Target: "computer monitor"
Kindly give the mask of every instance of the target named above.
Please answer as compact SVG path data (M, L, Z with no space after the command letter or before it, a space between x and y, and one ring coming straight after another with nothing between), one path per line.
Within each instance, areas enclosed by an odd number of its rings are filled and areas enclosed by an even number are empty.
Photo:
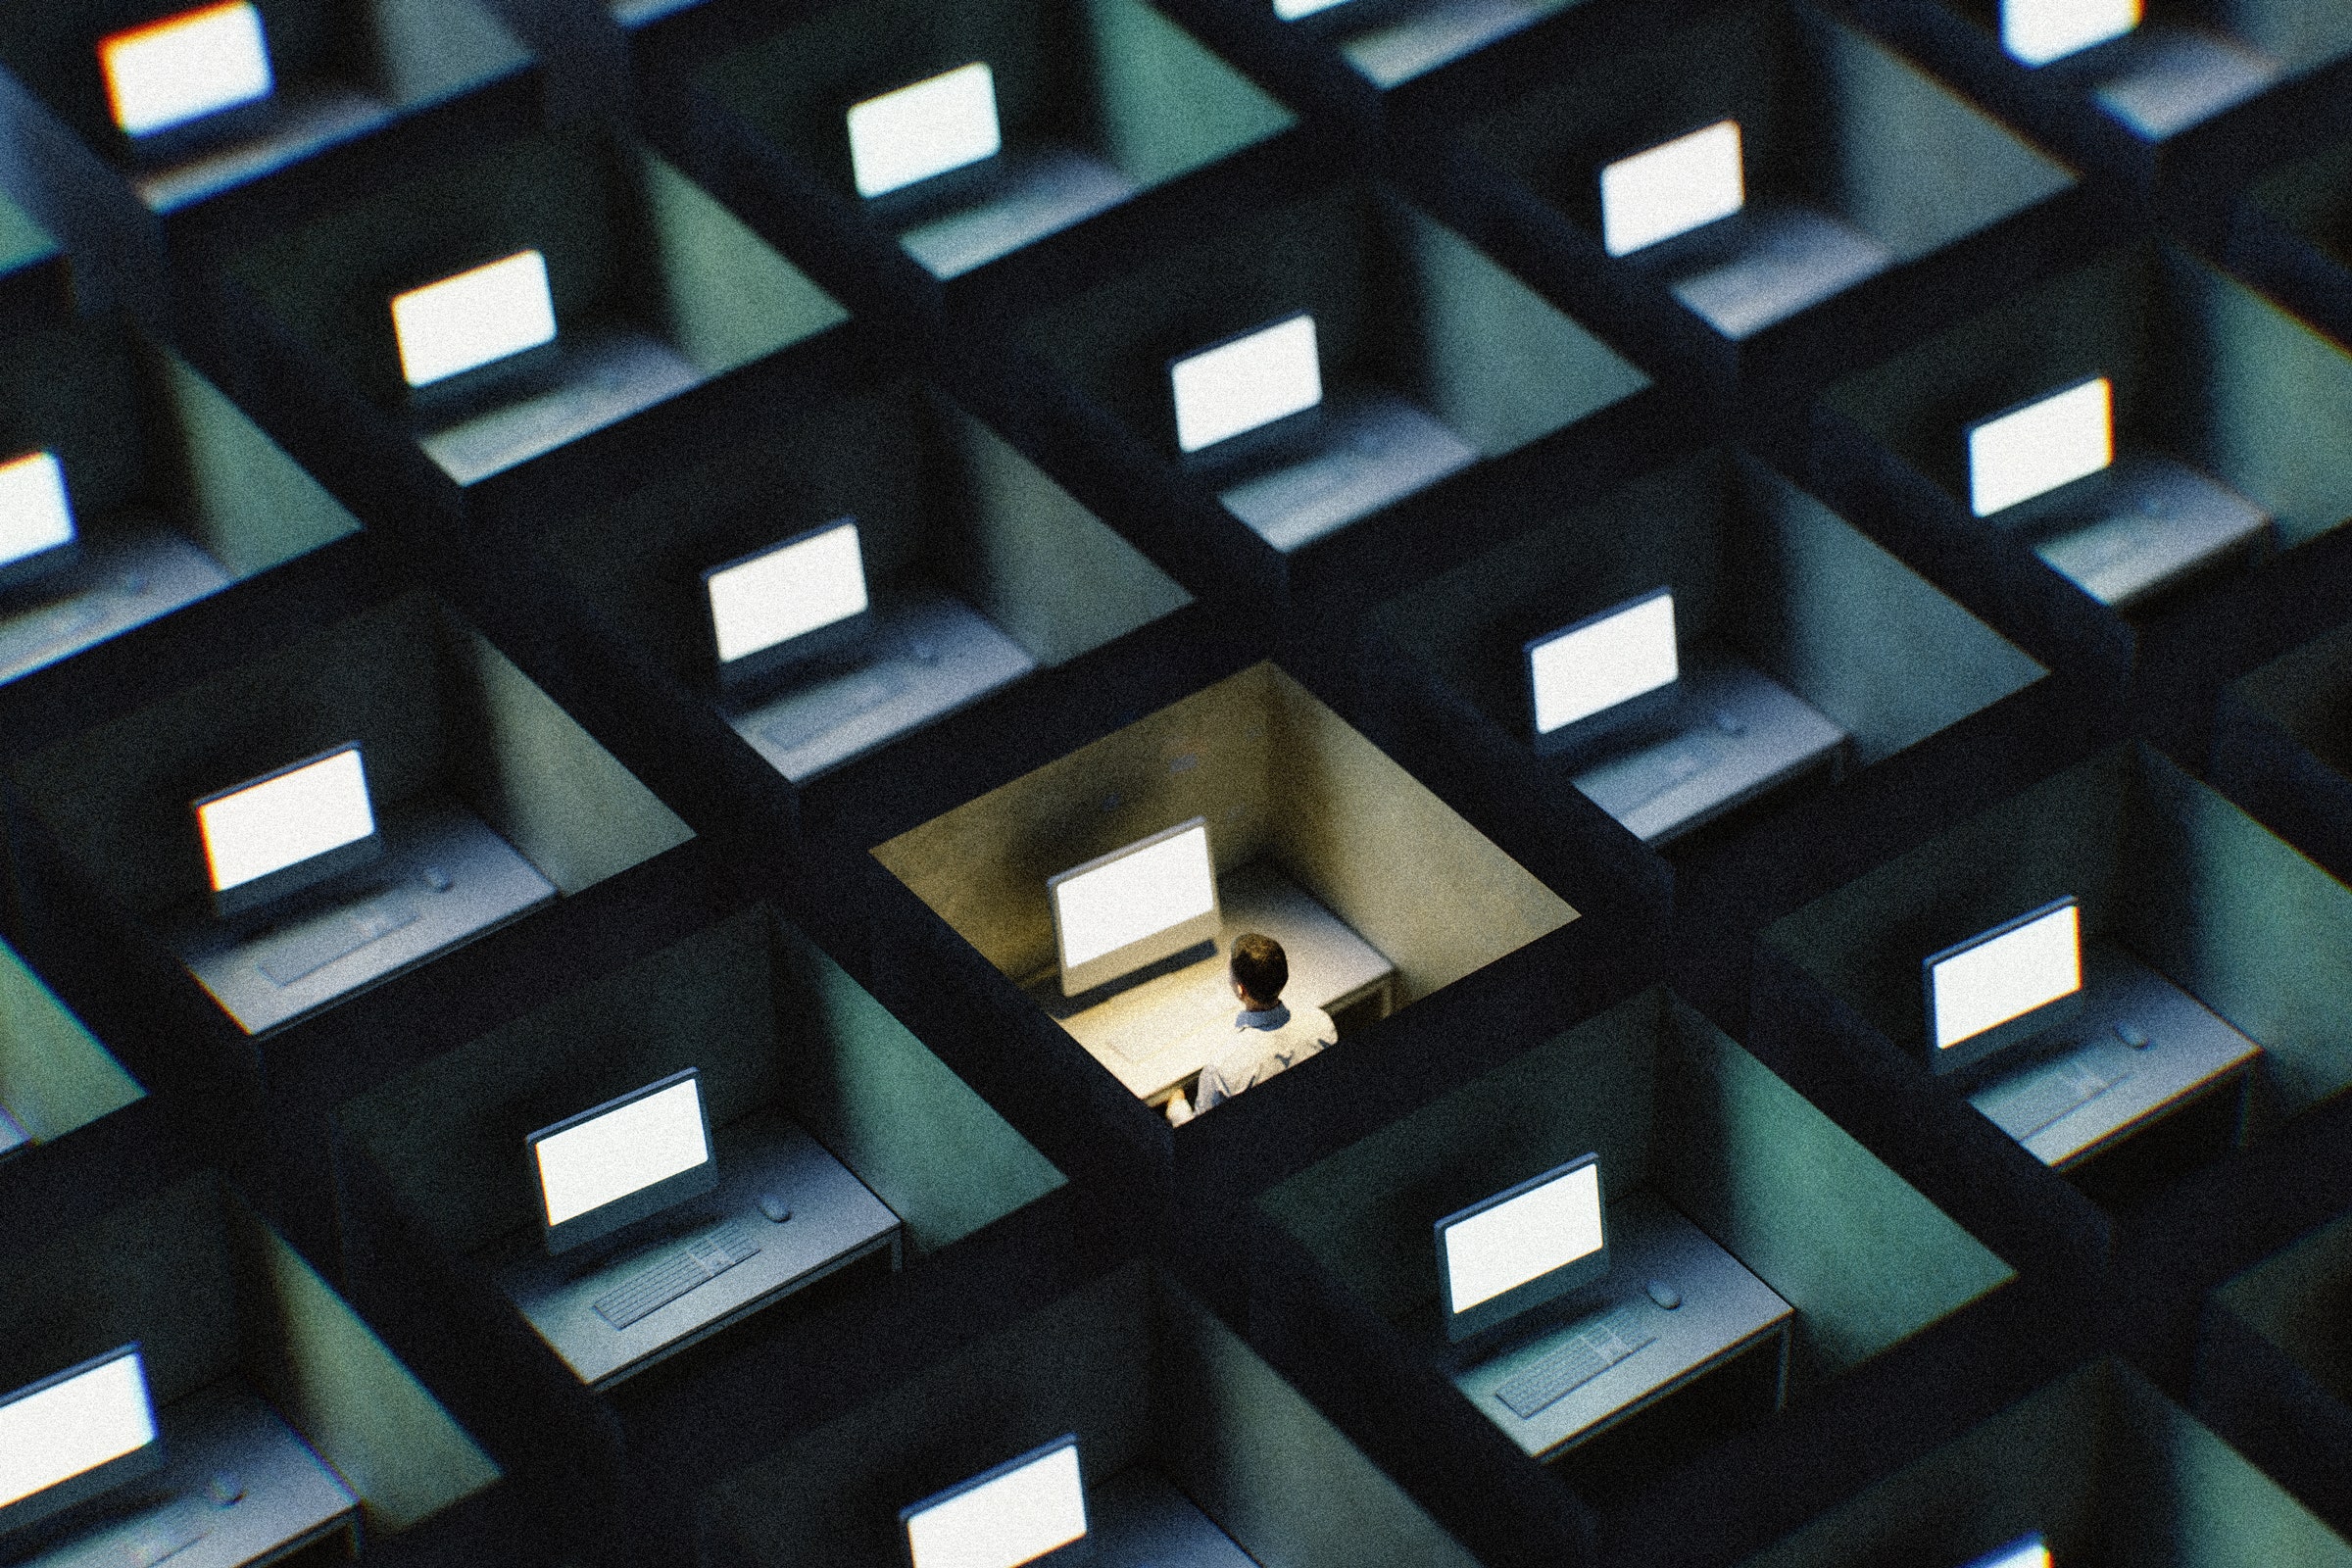
M382 848L369 798L360 744L354 741L192 802L217 913L224 917L241 914L373 859Z
M1273 9L1276 19L1284 21L1297 20L1326 11L1346 2L1346 0L1273 0Z
M688 1068L527 1135L524 1146L536 1180L547 1250L554 1255L608 1236L715 1188L718 1179L706 1109L699 1086L699 1069Z
M1217 936L1222 925L1205 816L1199 815L1047 879L1064 996L1074 996Z
M1168 368L1178 451L1188 455L1320 406L1322 392L1315 325L1311 315L1300 312L1170 361Z
M1999 26L2002 45L2011 56L2027 66L2039 67L2132 31L2141 21L2141 0L2000 0Z
M1597 1153L1587 1153L1436 1221L1434 1229L1444 1313L1448 1340L1458 1343L1606 1275L1608 1259Z
M852 644L870 630L873 619L857 520L843 517L702 571L710 612L715 667L721 689L736 688L803 661Z
M1089 1528L1076 1438L1070 1433L905 1508L898 1515L911 1568L1010 1568L1038 1561L1085 1538Z
M1970 424L1965 433L1971 506L1975 516L1988 515L2108 467L2114 459L2112 389L2108 378L2102 374L2071 384Z
M1002 149L1002 137L991 67L985 62L973 62L850 107L847 120L854 182L860 197L878 197L993 157Z
M162 1468L165 1456L138 1343L134 1342L36 1381L0 1398L0 1539Z
M2053 1560L2042 1534L2034 1532L1971 1561L1965 1568L2052 1568Z
M224 110L270 97L274 86L261 16L250 0L227 0L110 35L97 46L114 121L126 135L136 138L151 136Z
M1965 1066L2060 1025L2080 1009L2082 983L2080 913L2077 898L2068 895L1927 957L1923 963L1930 1064L1939 1074Z
M50 451L36 451L0 466L0 587L10 586L45 571L70 550L77 534L61 466Z
M1745 204L1740 131L1738 121L1727 119L1604 166L1598 176L1604 247L1610 256L1622 256L1739 213Z
M404 378L412 388L421 388L555 341L557 325L544 255L530 248L394 296L390 304Z
M1534 744L1545 756L1582 745L1617 729L1650 719L1671 709L1679 693L1679 660L1672 591L1659 587L1524 643Z

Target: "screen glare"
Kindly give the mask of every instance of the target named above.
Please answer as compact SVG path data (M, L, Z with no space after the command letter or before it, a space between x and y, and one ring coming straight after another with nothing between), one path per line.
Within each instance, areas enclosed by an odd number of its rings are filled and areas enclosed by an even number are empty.
M63 1382L0 1406L0 1509L155 1442L157 1434L139 1356L131 1351Z
M367 837L375 831L360 751L347 748L311 764L202 805L198 809L199 827L215 892L226 891Z
M1451 1226L1446 1231L1446 1253L1451 1309L1459 1313L1597 1250L1603 1242L1601 1200L1597 1163L1587 1163L1546 1184Z
M534 1147L548 1226L562 1224L640 1190L699 1166L710 1158L698 1083L690 1079L537 1142Z
M40 450L0 466L0 566L72 542L76 535L61 466L51 453Z
M1570 631L1536 648L1531 657L1536 730L1546 734L1677 680L1679 671L1672 595L1657 595L1617 613Z
M555 340L557 326L544 257L538 250L526 250L393 297L391 308L404 376L411 387L424 386Z
M1344 2L1344 0L1274 0L1274 13L1277 19L1285 21L1295 20L1328 10Z
M1170 369L1179 449L1187 454L1318 405L1322 397L1315 328L1312 317L1298 316L1174 363Z
M2140 0L2001 0L2000 29L2003 48L2023 64L2038 67L2132 31L2141 20Z
M1088 1526L1076 1446L1064 1445L1018 1468L906 1518L912 1568L1014 1568L1085 1536Z
M1599 174L1604 247L1610 256L1622 256L1740 212L1744 204L1740 133L1737 121L1726 120L1604 167Z
M2041 1535L2035 1534L1973 1561L1967 1568L2052 1568L2053 1560Z
M857 525L851 523L803 539L712 574L707 579L718 659L724 662L747 657L865 611L869 603Z
M1968 437L1969 481L1974 514L1987 515L2107 467L2114 457L2111 383L2103 376L2057 393L1971 428Z
M2070 904L2035 921L1936 963L1932 977L1934 1039L1938 1050L1948 1048L2081 989L2079 907Z
M1065 969L1072 969L1207 912L1215 906L1215 886L1204 824L1151 846L1085 874L1059 882L1054 889Z
M976 62L853 106L847 116L854 178L858 195L872 198L996 155L1002 143L991 67L985 62Z
M261 18L249 0L230 0L106 37L97 44L114 119L132 137L151 134L221 110L268 97L274 87Z

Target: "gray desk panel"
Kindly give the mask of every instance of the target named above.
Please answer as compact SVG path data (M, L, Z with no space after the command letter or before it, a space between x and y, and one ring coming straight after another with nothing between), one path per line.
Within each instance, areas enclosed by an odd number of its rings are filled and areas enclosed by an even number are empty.
M1327 1007L1394 978L1394 965L1272 864L1260 861L1220 874L1217 884L1222 923L1213 954L1104 995L1060 998L1056 973L1032 978L1026 989L1079 1043L1140 1099L1162 1102L1205 1064L1199 1047L1200 1031L1239 1010L1226 968L1232 940L1245 931L1260 931L1283 943L1291 973L1284 1000Z
M2189 577L2235 558L2249 562L2271 533L2269 514L2251 501L2187 466L2158 454L2132 453L2095 474L1995 515L1999 529L2034 536L2034 552L2047 564L2107 606L2125 610Z
M2121 50L2129 63L2094 90L2093 97L2104 110L2144 141L2159 142L2267 88L2285 74L2281 63L2235 39L2206 30L2159 24L2137 29Z
M703 380L702 373L668 345L641 331L593 327L564 330L560 384L443 426L423 429L417 438L428 455L457 484L467 485L520 464L692 388Z
M1829 215L1801 207L1753 211L1745 216L1746 233L1738 255L1672 283L1672 293L1730 339L1742 340L1892 266L1894 255L1875 238Z
M1478 460L1478 452L1426 412L1392 394L1361 392L1333 400L1325 411L1312 455L1284 463L1221 489L1219 498L1228 510L1277 550L1293 551L1430 485Z
M1361 74L1381 88L1392 87L1468 54L1561 8L1571 0L1434 0L1400 21L1344 37L1339 50Z
M81 562L58 574L55 598L0 619L0 681L14 679L227 587L231 579L218 562L181 535L154 522L142 522L85 532L81 538Z
M134 1486L153 1500L134 1514L92 1531L31 1559L40 1568L140 1568L165 1560L173 1568L230 1568L270 1559L339 1529L357 1530L358 1500L337 1475L263 1401L235 1385L218 1385L175 1401L158 1413L167 1465L163 1472ZM207 1491L216 1476L231 1476L243 1487L243 1496L227 1504L217 1503Z
M1642 1190L1609 1203L1607 1215L1610 1267L1607 1277L1551 1308L1551 1326L1486 1359L1472 1360L1479 1346L1449 1347L1434 1305L1410 1320L1457 1389L1528 1454L1543 1459L1614 1424L1766 1337L1789 1334L1794 1308L1663 1200ZM1657 1339L1526 1420L1518 1417L1494 1396L1496 1388L1557 1347L1584 1321L1610 1310L1633 1313ZM1645 1294L1652 1278L1670 1284L1682 1295L1682 1304L1671 1311L1657 1306Z
M1152 1469L1140 1464L1086 1489L1092 1568L1255 1568L1254 1561L1186 1496Z
M333 146L392 122L396 113L389 104L354 90L297 86L284 90L273 103L273 123L254 137L135 177L132 184L152 212L167 213L287 167Z
M1006 635L967 606L943 594L919 591L876 607L882 623L873 640L875 658L855 671L817 678L726 718L730 726L784 777L800 783L980 698L1035 670L1035 661Z
M208 905L183 909L166 935L169 946L212 996L248 1033L257 1035L416 965L555 898L555 888L526 859L465 808L433 802L387 813L378 820L387 851L378 860L346 875L336 905L250 936L239 936L213 917ZM297 976L282 958L292 945L324 935L321 928L376 908L380 905L414 912L409 922ZM419 874L427 865L445 871L451 883L447 891L434 891Z
M2261 1048L2175 985L2118 948L2100 942L2085 952L2085 1005L2067 1030L2095 1050L2119 1021L2133 1024L2150 1038L2146 1048L2107 1054L2130 1063L2131 1076L2019 1142L2047 1165L2060 1170L2076 1164L2179 1105L2196 1093L2251 1066ZM1971 1104L1989 1101L2022 1076L2012 1073L1971 1094ZM2026 1072L2046 1071L2049 1064L2036 1063Z
M801 1129L779 1116L760 1114L731 1123L713 1134L721 1184L680 1213L670 1238L639 1248L582 1277L568 1277L562 1259L549 1257L537 1229L512 1236L492 1249L485 1259L498 1285L555 1352L588 1385L601 1391L859 1257L888 1248L896 1267L901 1222L851 1171ZM761 1251L623 1329L614 1329L593 1311L596 1298L695 1235L729 1220L741 1225ZM756 1206L760 1194L772 1188L785 1193L794 1212L782 1225L769 1221Z
M1134 182L1098 157L1070 149L1047 149L1020 155L1006 172L1006 188L966 210L931 220L902 233L900 241L908 254L940 280L957 276L1127 200L1137 192Z

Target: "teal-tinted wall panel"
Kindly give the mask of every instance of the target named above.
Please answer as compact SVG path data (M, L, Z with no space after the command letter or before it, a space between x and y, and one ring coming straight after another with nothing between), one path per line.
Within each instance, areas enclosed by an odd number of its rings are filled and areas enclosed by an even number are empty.
M2352 1337L2345 1336L2342 1325L2352 1318L2352 1217L2329 1224L2216 1290L2214 1298L2220 1306L2239 1316L2282 1349L2326 1390L2339 1399L2352 1399Z
M696 184L660 158L640 153L634 160L639 208L644 214L645 262L660 301L657 318L679 352L704 375L718 375L847 319L849 313Z
M1294 117L1248 79L1221 62L1156 10L1139 0L1086 0L1086 34L1099 100L1096 112L1105 150L1118 170L1142 187L1157 184L1275 134L1294 122Z
M0 1103L35 1142L49 1142L143 1097L144 1091L8 945L0 941Z
M360 530L360 521L215 387L172 353L153 352L153 375L170 410L169 431L175 436L184 507L174 509L190 526L198 543L235 577L245 577Z

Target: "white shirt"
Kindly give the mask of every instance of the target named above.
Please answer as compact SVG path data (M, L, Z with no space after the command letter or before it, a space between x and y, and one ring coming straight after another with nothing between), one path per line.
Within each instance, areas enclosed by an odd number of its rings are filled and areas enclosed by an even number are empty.
M1320 1007L1307 1006L1295 1010L1279 1004L1267 1010L1243 1010L1228 1023L1214 1024L1188 1043L1188 1055L1196 1053L1205 1060L1191 1103L1180 1092L1168 1102L1167 1114L1176 1125L1269 1078L1336 1042L1336 1025Z

